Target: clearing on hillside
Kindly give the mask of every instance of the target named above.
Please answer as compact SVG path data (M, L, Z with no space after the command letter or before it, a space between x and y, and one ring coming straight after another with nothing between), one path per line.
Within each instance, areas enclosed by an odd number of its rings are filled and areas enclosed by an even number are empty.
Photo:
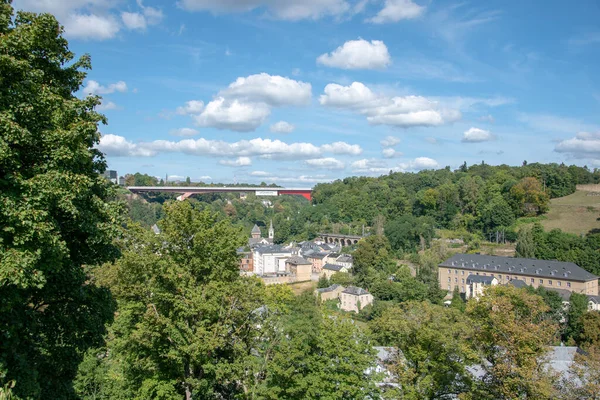
M557 198L551 200L549 212L545 215L546 219L542 220L541 223L546 230L558 228L566 232L577 234L586 234L590 231L596 229L600 229L600 185L585 185L585 188L577 186L579 190L568 196Z

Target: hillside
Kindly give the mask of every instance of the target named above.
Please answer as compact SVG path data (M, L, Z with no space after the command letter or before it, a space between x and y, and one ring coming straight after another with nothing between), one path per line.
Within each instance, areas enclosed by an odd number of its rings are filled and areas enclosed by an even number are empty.
M550 208L545 219L541 222L546 230L558 228L566 232L577 234L585 234L594 229L600 229L600 189L600 185L578 185L578 190L574 193L570 195L553 199L550 202Z

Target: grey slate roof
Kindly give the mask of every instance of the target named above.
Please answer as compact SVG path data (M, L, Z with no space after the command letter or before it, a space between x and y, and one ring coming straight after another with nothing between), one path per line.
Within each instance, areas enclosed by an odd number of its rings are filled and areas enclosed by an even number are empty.
M466 279L467 284L474 283L481 283L485 285L491 285L494 278L494 277L490 276L486 276L474 275L472 274L467 277L467 281Z
M316 253L306 254L308 258L322 259L326 256L327 256L328 253L318 252L314 252Z
M262 243L260 242L268 242L266 243L272 244L273 242L273 240L268 238L249 238L248 242L249 246L254 246L260 244Z
M342 286L338 284L334 284L330 286L329 287L316 289L317 292L320 293L331 292L335 290L340 287Z
M588 301L590 301L596 304L599 304L600 302L600 296L588 295Z
M357 287L353 286L349 286L341 293L343 293L355 295L362 295L369 294L369 292L364 289Z
M323 269L325 269L338 272L344 267L340 265L328 264L328 263L323 266Z
M257 252L262 254L267 253L289 253L289 250L285 249L280 245L268 245L260 246L255 249Z
M253 228L252 229L251 233L259 233L260 235L261 231L260 228L255 224Z
M570 297L572 293L571 291L564 289L553 288L544 286L544 289L555 292L555 293L559 294L562 299L562 300L567 302L570 301Z
M286 260L287 263L295 265L310 265L313 264L305 259L305 258L295 255Z
M508 284L513 286L517 288L524 288L528 286L527 283L522 280L517 279L513 279L509 281Z
M336 261L339 262L353 263L353 257L350 255L340 255L342 256L338 257Z
M536 277L540 277L571 280L583 282L598 279L598 276L591 274L575 264L571 262L567 262L522 258L518 258L472 254L459 254L453 256L440 264L439 267L448 268L455 268L494 273L522 275Z

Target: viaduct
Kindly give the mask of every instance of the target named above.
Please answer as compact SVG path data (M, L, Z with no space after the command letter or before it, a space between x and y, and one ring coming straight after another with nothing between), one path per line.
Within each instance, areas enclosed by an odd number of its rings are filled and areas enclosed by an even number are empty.
M327 233L317 233L317 239L329 244L339 244L342 246L349 246L359 243L357 242L363 238L363 236L347 235Z
M311 202L312 188L291 188L269 187L193 187L159 186L155 187L149 186L132 186L126 187L131 193L150 192L182 193L183 194L176 199L183 200L195 194L218 193L250 193L254 192L257 196L301 195Z

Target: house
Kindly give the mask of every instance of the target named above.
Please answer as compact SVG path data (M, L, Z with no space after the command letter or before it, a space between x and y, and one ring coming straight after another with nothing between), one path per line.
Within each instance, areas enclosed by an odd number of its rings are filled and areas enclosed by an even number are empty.
M462 294L467 292L466 278L470 275L489 276L496 278L499 284L505 284L513 280L520 280L535 288L543 286L547 289L555 288L588 295L598 296L598 281L599 277L586 271L572 262L493 256L477 254L462 254L458 253L438 265L438 277L441 288L451 291L457 286Z
M600 296L596 296L588 295L588 310L591 311L600 311Z
M498 285L498 281L495 277L489 276L469 275L466 280L466 285L465 299L476 298L480 297L483 293L484 287Z
M292 255L291 257L285 260L285 270L295 277L295 281L299 282L311 280L312 272L312 263L302 257L296 255Z
M240 271L242 271L248 273L253 273L254 271L253 260L253 253L250 251L246 251L243 247L238 249L237 248L237 253L240 258Z
M292 256L291 250L278 245L263 245L261 246L257 246L253 248L253 266L255 274L260 275L265 275L282 273L286 273L285 260Z
M310 253L305 253L304 256L306 259L312 263L312 272L320 274L323 266L324 264L324 259L327 255L327 253L321 252L312 252Z
M273 244L274 235L274 231L272 221L271 221L268 234L268 238L263 238L260 228L255 224L251 232L251 237L249 238L248 245L251 247L262 245L268 245Z
M358 312L366 306L373 303L374 298L369 292L364 289L353 286L350 286L341 292L340 299L340 310Z
M315 290L315 294L319 297L322 302L329 300L335 300L340 298L340 295L344 289L346 288L338 284L334 284L326 288L320 288Z
M347 268L347 269L351 269L353 266L353 259L352 255L346 254L342 254L334 261L336 262L331 262L334 264L341 265Z
M347 273L348 269L346 267L339 265L329 264L325 264L322 268L321 276L328 278L326 279L330 279L333 274L340 272Z

